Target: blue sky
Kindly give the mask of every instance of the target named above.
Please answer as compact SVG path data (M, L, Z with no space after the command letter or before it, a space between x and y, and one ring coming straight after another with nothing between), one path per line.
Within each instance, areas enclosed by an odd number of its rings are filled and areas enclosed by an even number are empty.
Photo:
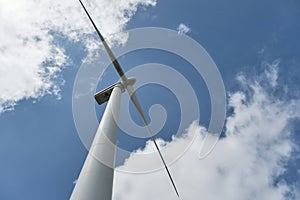
M125 32L130 29L145 27L159 27L168 28L176 31L180 24L184 24L191 29L185 34L202 45L214 60L222 76L227 94L228 110L224 132L225 138L208 159L199 163L197 157L193 157L193 151L199 152L199 148L193 146L181 160L171 168L182 194L189 199L198 199L199 191L206 198L244 199L252 195L256 199L297 199L299 192L300 163L298 148L300 144L299 129L299 107L300 23L300 2L295 0L229 1L177 1L172 0L158 1L132 0L131 4L115 1L94 0L86 5L114 48L118 48L117 44L127 39L121 33L112 39L113 34ZM97 38L77 2L69 0L64 3L38 2L32 1L0 2L1 39L0 46L0 183L0 199L68 199L71 193L87 153L86 149L80 140L73 120L72 107L72 92L76 74L84 59L98 50ZM190 65L175 55L157 50L141 50L119 58L125 72L141 64L156 62L170 66L184 74L191 83L200 99L201 120L195 124L191 124L186 134L196 133L199 137L194 145L199 145L208 123L210 102L208 92L201 77L194 75ZM114 199L172 199L173 192L164 173L160 171L156 173L134 176L117 172L114 191ZM177 129L179 120L178 103L172 94L165 88L150 86L141 88L138 93L146 111L153 103L160 103L171 114L159 136L169 142L169 149L174 144L181 145L180 140L172 142L170 133ZM151 145L146 145L146 140L134 140L120 132L119 145L129 151L145 147L145 151L151 149ZM119 80L111 65L97 89L101 89ZM153 191L158 194L147 194L147 187L143 182L153 183L161 180L161 185L153 186ZM136 164L134 152L128 161L127 166ZM100 120L104 107L95 105ZM238 192L235 184L245 175ZM160 99L154 98L160 91L164 94ZM132 108L133 118L140 124ZM192 176L182 176L188 170ZM121 166L123 160L118 160Z

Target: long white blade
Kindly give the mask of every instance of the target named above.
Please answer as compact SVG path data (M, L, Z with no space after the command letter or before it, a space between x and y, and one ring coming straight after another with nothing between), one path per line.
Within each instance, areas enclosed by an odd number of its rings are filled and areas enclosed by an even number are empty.
M179 197L179 194L175 184L165 161L157 143L151 130L144 114L141 107L136 94L133 88L133 86L129 85L128 84L127 88L126 88L129 94L131 99L135 106L139 114L142 119L143 123L144 123L147 130L150 136L152 141L153 141L161 159L172 184L177 196Z

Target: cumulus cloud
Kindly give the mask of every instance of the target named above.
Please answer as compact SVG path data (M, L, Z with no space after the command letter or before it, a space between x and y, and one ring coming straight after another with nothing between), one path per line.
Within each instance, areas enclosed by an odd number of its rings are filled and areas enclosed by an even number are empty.
M93 29L80 6L79 2L75 0L56 1L46 0L42 1L30 0L18 0L14 1L0 0L0 23L1 23L0 36L0 113L6 110L13 109L17 102L22 99L34 98L38 98L48 94L53 94L59 97L60 87L64 83L60 73L63 67L70 61L67 56L63 47L59 45L55 40L55 34L58 34L65 39L75 42L80 42L90 51L99 47L97 38L95 37ZM118 1L102 0L92 0L90 1L83 1L93 17L96 23L111 44L117 44L124 43L127 38L124 32L124 28L126 24L136 12L139 6L155 6L156 0L122 0Z
M175 180L182 199L206 199L215 200L224 199L228 200L253 199L271 199L275 200L296 199L299 195L299 189L287 183L281 178L286 169L286 163L290 160L292 152L297 150L291 138L293 131L291 121L300 118L300 99L280 100L272 96L261 83L267 80L270 82L269 87L276 87L277 68L270 64L264 74L255 79L251 80L245 76L239 75L237 79L243 86L243 90L236 91L229 94L229 106L232 112L227 118L225 137L219 141L212 153L204 159L198 159L200 148L206 134L206 129L195 123L191 124L182 138L175 138L170 142L159 142L166 148L172 149L196 133L197 137L187 152L177 162L170 166L170 170ZM122 200L153 199L177 199L164 169L154 173L142 174L128 174L116 172L114 186L114 199ZM144 151L140 149L132 154L126 161L124 165L139 165L135 155ZM149 143L145 148L146 153L151 148Z
M180 24L179 25L177 29L178 30L178 34L182 35L187 33L190 32L190 28L186 25L182 23Z

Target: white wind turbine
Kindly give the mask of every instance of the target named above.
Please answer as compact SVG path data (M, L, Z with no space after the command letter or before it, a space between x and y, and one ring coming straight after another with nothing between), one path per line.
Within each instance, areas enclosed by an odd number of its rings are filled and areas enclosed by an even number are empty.
M70 198L72 200L111 200L112 196L112 192L114 169L102 163L96 158L104 158L110 164L109 166L114 166L115 160L115 146L117 135L118 125L117 127L116 117L119 113L121 92L122 94L126 89L130 96L131 100L135 106L152 140L163 163L178 198L179 194L168 168L147 121L141 107L133 87L135 80L134 78L127 78L120 65L92 19L81 0L79 0L80 3L101 40L103 45L107 52L117 72L121 78L121 82L113 85L100 92L95 95L95 98L98 104L108 101L105 111L103 115L93 142L78 179Z

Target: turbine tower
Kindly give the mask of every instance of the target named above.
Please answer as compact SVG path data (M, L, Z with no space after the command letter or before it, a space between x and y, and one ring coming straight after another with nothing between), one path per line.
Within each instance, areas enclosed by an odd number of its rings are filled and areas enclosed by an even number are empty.
M115 170L108 166L114 166L115 160L115 147L118 127L116 121L118 116L120 105L120 99L121 95L125 90L129 93L131 100L135 106L157 150L159 156L163 163L169 178L178 197L179 197L179 194L162 154L146 119L133 87L135 80L134 78L127 78L120 65L89 14L81 0L79 0L80 3L97 33L117 72L121 78L121 82L113 85L96 94L95 98L99 105L107 101L108 102L97 131L91 147L71 196L70 200L111 200L112 196L112 191L114 171ZM107 166L100 161L99 158L103 158L111 165Z

